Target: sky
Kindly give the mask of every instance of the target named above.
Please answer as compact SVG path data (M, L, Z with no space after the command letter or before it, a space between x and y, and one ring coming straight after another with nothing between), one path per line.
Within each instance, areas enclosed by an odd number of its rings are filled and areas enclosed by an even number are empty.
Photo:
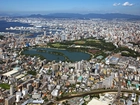
M140 15L140 0L0 0L0 13L26 13L30 14L34 13L39 14L59 13L79 13L83 14L92 13L120 13L131 14Z

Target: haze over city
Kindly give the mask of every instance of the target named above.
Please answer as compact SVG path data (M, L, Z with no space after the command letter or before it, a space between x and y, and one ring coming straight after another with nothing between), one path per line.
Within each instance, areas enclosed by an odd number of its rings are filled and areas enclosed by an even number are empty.
M58 13L79 13L83 14L90 13L103 13L101 14L108 13L118 13L129 14L140 15L140 0L1 0L0 3L0 13L8 13L15 14L13 13L26 14L41 14Z

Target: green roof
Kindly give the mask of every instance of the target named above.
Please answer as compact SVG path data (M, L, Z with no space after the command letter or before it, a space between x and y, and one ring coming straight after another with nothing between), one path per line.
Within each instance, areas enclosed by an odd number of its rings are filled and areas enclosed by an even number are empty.
M82 80L82 76L81 75L78 79L78 80Z
M96 57L98 59L102 59L104 57L101 55Z
M128 81L128 85L131 85L130 81Z
M140 85L136 84L136 88L139 88L139 86Z

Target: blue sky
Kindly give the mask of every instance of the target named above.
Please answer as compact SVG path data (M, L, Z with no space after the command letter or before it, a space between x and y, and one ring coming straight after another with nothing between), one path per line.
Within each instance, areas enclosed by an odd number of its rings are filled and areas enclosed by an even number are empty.
M133 14L140 15L140 0L0 0L0 13L36 13L48 14L49 13L59 13L57 12L66 13L84 13L82 14L91 13L120 13Z

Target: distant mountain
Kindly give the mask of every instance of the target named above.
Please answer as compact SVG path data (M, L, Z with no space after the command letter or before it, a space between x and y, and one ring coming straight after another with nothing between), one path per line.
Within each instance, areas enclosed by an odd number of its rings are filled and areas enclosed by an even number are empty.
M38 18L41 17L46 17L47 15L35 14L33 14L27 17L31 17Z
M115 18L122 19L120 18L131 19L129 20L134 19L139 19L140 21L140 16L136 15L124 14L115 13L101 14L89 13L91 14L82 14L68 13L55 13L53 14L44 15L38 14L36 16L36 14L28 16L29 17L40 18L38 17L47 18L81 18L86 19L87 17L87 19L91 18L95 18L108 19L113 19Z
M93 13L85 14L71 13L55 13L51 14L45 15L38 14L34 14L26 16L25 15L11 14L13 15L9 14L10 15L6 14L0 14L0 16L6 16L17 17L21 17L25 18L23 17L36 18L74 18L78 19L76 18L80 19L78 18L83 19L97 18L106 19L113 19L115 18L120 19L135 20L140 20L140 16L138 15L123 14L117 13L100 14Z
M105 14L91 14L93 13L85 15L89 18L97 18L108 19L121 18L129 19L130 18L139 18L140 20L140 16L127 14L111 13Z
M38 14L34 14L27 17L40 18L38 17L47 18L80 18L84 16L81 14L67 13L56 13L52 14L44 15Z
M47 15L51 17L66 18L80 18L85 16L81 14L76 13L78 14L74 13L56 13L52 14Z
M8 17L12 17L23 16L27 16L25 15L20 14L18 13L0 13L0 16L6 17L4 16Z

